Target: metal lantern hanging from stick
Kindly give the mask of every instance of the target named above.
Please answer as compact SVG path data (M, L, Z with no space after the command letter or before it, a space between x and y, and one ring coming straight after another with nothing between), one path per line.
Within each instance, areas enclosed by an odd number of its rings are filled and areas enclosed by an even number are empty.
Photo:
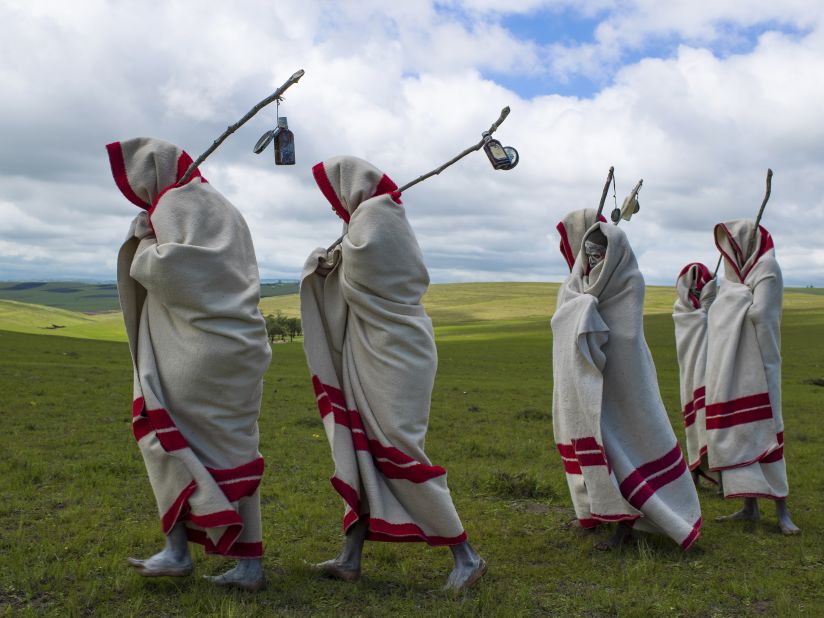
M287 117L283 117L279 116L279 109L280 99L277 99L276 108L277 125L275 129L270 130L263 134L254 147L253 150L255 154L260 154L268 146L270 142L274 142L275 165L295 165L294 135L288 128Z
M305 72L302 68L296 72L273 93L258 103L242 117L239 121L234 124L229 126L218 138L214 140L213 144L192 163L181 178L178 184L185 184L191 177L194 172L202 162L223 143L227 137L233 133L255 115L260 110L274 101L280 101L284 92L291 86L299 81ZM292 149L292 159L294 164L294 152Z
M483 148L495 170L510 170L516 166L519 161L519 155L516 149L510 146L502 146L500 142L491 136L504 121L510 113L510 109L507 105L502 110L497 120L492 124L488 130L482 133L482 139L474 145L467 148L457 155L437 168L400 187L395 193L399 195L411 187L433 176L438 175L447 168L469 154ZM343 235L327 248L328 253L343 241Z

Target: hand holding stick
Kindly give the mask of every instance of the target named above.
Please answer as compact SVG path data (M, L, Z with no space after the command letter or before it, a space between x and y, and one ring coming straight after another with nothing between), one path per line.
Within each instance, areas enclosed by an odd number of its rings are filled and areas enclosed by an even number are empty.
M181 185L185 184L191 177L197 167L213 152L218 148L227 137L233 133L255 115L260 110L274 101L280 99L282 94L292 85L298 82L305 72L302 68L296 72L273 93L258 103L250 110L237 122L229 127L214 141L212 145L191 164L185 173L177 183Z
M469 154L479 150L484 146L485 138L482 138L478 143L465 149L456 156L437 168L421 176L397 189L396 193L401 194L407 189L435 175L439 174L447 168ZM505 120L511 111L508 105L502 109L497 120L492 124L487 132L490 136ZM344 236L341 236L327 248L327 252L331 252L334 248L342 242Z

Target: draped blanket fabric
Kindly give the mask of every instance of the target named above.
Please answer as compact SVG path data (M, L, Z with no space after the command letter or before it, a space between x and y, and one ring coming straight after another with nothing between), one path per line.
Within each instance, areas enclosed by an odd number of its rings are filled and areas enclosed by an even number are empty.
M467 538L448 491L445 469L431 463L423 450L437 361L432 325L420 301L430 282L417 241L400 204L394 182L370 164L354 157L338 157L319 164L312 170L319 187L346 224L342 243L329 253L319 248L308 257L302 276L300 295L305 351L321 416L336 468L330 482L344 500L344 531L361 518L368 518L368 539L385 541L423 541L436 546L462 543Z
M116 184L127 199L144 210L133 221L118 257L118 289L134 367L133 433L141 450L158 506L165 535L180 521L186 526L189 540L202 544L207 552L241 558L259 558L263 552L260 513L259 486L264 464L259 452L258 420L262 389L262 377L272 357L259 309L259 276L250 233L240 213L197 172L187 184L177 184L192 160L183 150L157 139L139 138L106 146Z
M715 301L709 309L706 392L706 427L709 465L714 470L722 470L725 497L763 497L777 499L787 497L788 487L783 449L783 424L781 406L780 324L783 298L783 282L780 269L775 258L772 237L760 226L756 233L752 221L737 220L715 226L716 244L725 261L725 278ZM751 254L745 255L754 233L756 237Z
M675 329L676 348L680 372L680 391L686 438L688 464L691 470L699 470L702 475L717 483L717 475L709 471L707 463L706 409L705 402L706 387L705 378L707 355L707 319L708 311L716 296L717 282L705 265L700 263L690 263L683 268L676 281L677 298L673 310Z
M576 514L582 526L591 528L602 522L629 521L637 529L665 534L686 550L698 539L702 522L697 494L660 397L654 364L643 334L644 281L624 233L614 225L597 222L584 234L583 239L599 228L609 242L604 260L589 271L584 260L577 259L559 294L559 303L551 322L553 333L553 426L556 443L562 458Z

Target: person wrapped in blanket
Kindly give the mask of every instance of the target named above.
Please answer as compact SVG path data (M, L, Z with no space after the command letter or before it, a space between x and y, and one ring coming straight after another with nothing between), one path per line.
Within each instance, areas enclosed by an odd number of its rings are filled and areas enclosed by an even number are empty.
M800 530L791 519L786 500L789 491L784 453L784 426L782 414L780 332L783 297L783 279L775 254L773 239L766 229L746 219L717 224L714 231L716 245L724 259L724 277L715 301L709 309L706 381L706 426L708 463L712 471L720 472L724 498L744 498L743 509L720 520L759 520L758 497L775 501L780 531L786 535L798 534Z
M584 234L567 229L562 238L579 238L580 245L561 252L574 257L570 275L559 290L557 307L551 321L553 336L553 432L563 464L579 527L588 530L607 523L618 523L612 536L595 547L606 550L630 539L633 529L666 535L686 551L699 537L702 521L698 495L660 397L654 363L643 335L644 282L626 236L618 227L591 218L578 217L579 222L592 221ZM564 221L573 225L576 218L569 215Z
M362 550L365 540L396 542L417 541L451 548L455 563L444 588L457 591L469 587L483 575L487 565L469 544L448 488L445 469L431 463L424 451L437 359L432 323L420 301L430 282L422 254L394 184L388 177L365 160L347 156L333 158L316 165L312 172L320 190L344 222L343 241L330 250L318 248L309 255L304 268L300 290L304 346L318 405L336 469L330 482L343 500L344 548L336 558L316 565L323 574L350 582L360 576Z
M265 585L259 487L265 463L259 452L258 420L262 391L262 379L272 356L259 308L259 277L251 235L240 212L197 172L186 183L180 181L193 160L180 148L159 139L139 138L107 145L114 180L125 198L142 210L134 219L118 257L118 290L134 368L132 426L158 506L166 547L148 559L129 558L129 564L142 576L186 576L194 570L187 542L202 544L207 552L238 559L237 566L211 580L216 584L256 591Z

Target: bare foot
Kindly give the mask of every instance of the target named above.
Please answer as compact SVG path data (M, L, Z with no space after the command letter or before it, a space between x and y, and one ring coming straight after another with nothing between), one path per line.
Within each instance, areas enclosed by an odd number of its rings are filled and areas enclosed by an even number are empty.
M360 577L361 569L362 552L368 530L368 517L362 517L347 530L343 551L336 558L312 565L316 571L327 577L353 583Z
M758 521L760 518L760 513L757 501L755 498L744 498L744 505L742 509L730 515L716 517L716 521L720 522L727 521Z
M456 545L450 546L454 560L454 566L443 589L445 591L449 591L457 593L467 589L473 585L483 576L487 569L487 564L470 545L466 540L465 542Z
M340 560L340 558L336 558L331 560L326 561L312 565L313 569L325 576L330 578L337 579L347 582L355 582L360 576L360 569L355 567L351 564Z
M166 549L145 560L129 557L127 559L128 564L134 568L136 572L145 577L157 577L162 576L181 577L190 575L193 570L193 565L190 557L187 555L183 558L175 558Z
M595 548L600 551L609 551L621 545L629 542L632 538L632 527L624 522L619 522L613 534L606 540L602 541L595 545Z
M185 527L178 523L170 531L166 538L166 545L163 550L147 559L141 559L130 557L126 560L141 576L148 577L168 576L175 577L189 576L192 572L193 566L189 553L187 537Z
M797 535L801 533L801 530L793 522L786 504L786 499L781 499L776 501L776 510L780 531L785 535Z
M262 566L262 559L247 559L243 560L239 560L235 567L218 576L203 576L216 585L222 587L231 587L253 592L259 591L265 587L266 582Z

